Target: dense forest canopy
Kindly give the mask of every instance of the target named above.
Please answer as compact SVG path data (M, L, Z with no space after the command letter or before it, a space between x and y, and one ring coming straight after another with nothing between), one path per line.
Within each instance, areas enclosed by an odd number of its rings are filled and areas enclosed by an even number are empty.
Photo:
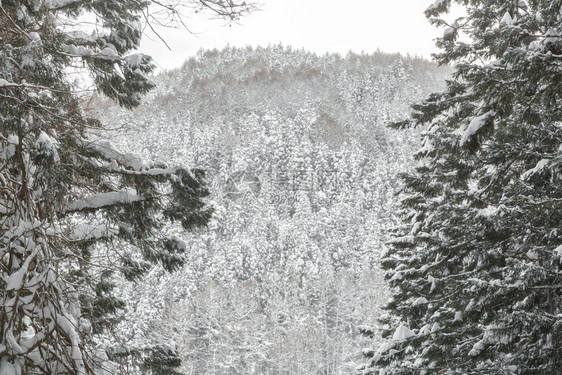
M123 134L121 148L155 159L171 160L206 170L214 214L206 229L183 239L188 245L186 266L171 277L155 270L142 285L124 285L135 325L123 324L120 329L133 340L176 341L185 373L204 374L352 374L361 359L361 349L371 341L359 335L359 328L374 323L387 292L377 263L389 228L396 223L393 215L398 173L411 165L412 146L418 141L419 133L390 130L384 124L402 117L413 101L422 99L428 92L441 88L448 71L421 59L381 53L343 56L332 54L321 56L281 46L262 48L233 48L201 52L178 69L155 76L156 87L133 113L119 110L100 98L91 100L90 106L108 124Z

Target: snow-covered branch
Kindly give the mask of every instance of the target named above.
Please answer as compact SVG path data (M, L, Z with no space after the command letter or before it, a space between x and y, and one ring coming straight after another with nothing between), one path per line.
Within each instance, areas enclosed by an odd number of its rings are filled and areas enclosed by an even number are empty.
M91 209L96 209L104 207L129 204L141 201L145 199L137 194L134 189L124 189L126 190L104 193L100 193L76 200L67 205L66 211L70 212Z

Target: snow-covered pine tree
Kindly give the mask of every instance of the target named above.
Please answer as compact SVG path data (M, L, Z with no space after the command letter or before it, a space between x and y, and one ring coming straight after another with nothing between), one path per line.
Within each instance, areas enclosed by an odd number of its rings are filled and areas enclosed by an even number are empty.
M445 92L432 95L414 108L412 119L396 126L427 125L423 146L417 154L420 164L413 173L404 176L403 226L398 229L383 262L394 293L387 307L389 314L383 333L388 340L383 346L369 353L370 363L365 369L366 374L559 374L562 363L562 162L562 0L478 0L464 1L438 0L425 11L432 24L447 27L437 44L443 51L435 56L439 63L456 63L454 76ZM464 16L452 22L445 21L453 2L464 7Z
M109 144L92 138L92 131L101 127L100 122L87 116L82 109L76 88L70 82L71 67L81 67L89 72L94 85L99 91L128 108L136 106L142 95L153 86L147 75L154 68L148 55L130 53L140 44L142 19L151 20L154 14L149 7L158 4L176 18L179 14L174 3L143 1L3 0L0 7L0 374L78 374L111 373L111 365L106 361L111 352L95 347L95 336L103 332L117 316L122 303L113 293L112 273L119 271L129 280L138 279L153 263L161 263L166 270L173 270L182 265L186 244L175 237L167 236L164 230L171 222L189 231L207 223L212 212L203 201L207 193L203 171L143 161L138 157L121 153ZM208 9L228 18L235 18L253 7L245 3L208 0L183 3ZM177 366L170 348L144 361L149 370Z

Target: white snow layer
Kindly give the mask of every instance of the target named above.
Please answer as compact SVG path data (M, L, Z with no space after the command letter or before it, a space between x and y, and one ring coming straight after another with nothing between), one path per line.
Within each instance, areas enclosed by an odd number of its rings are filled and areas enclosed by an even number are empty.
M396 330L393 335L392 340L396 341L401 340L403 340L415 335L410 329L402 324L396 329Z
M419 330L418 335L422 336L423 335L427 335L431 333L431 328L429 324L426 324Z
M555 28L551 27L552 28L549 28L545 36L544 42L545 44L550 43L554 43L558 42L561 38L560 34L557 32Z
M415 245L416 241L414 240L416 240L415 236L407 235L406 236L398 237L390 240L385 243L387 245Z
M424 297L420 297L413 301L412 305L414 306L423 305L428 303L428 300Z
M63 51L67 53L74 56L82 56L82 57L86 56L90 56L94 54L94 51L86 47L82 46L77 46L72 44L70 45L63 45Z
M476 117L472 119L470 124L464 133L460 141L460 146L464 146L469 139L473 135L481 129L486 123L489 118L493 115L492 111L489 111L484 114Z
M24 281L24 277L28 274L28 268L31 261L36 255L37 251L34 251L25 261L18 271L15 272L6 278L5 277L5 281L7 285L5 290L16 290L21 288Z
M118 60L119 56L114 46L113 45L109 45L101 50L100 52L96 52L84 46L71 44L66 44L62 46L64 51L65 52L70 55L80 57L85 57L90 56L108 60Z
M133 67L137 67L141 65L142 60L145 55L141 53L135 53L137 54L132 54L124 57L125 62L130 66Z
M542 159L531 169L525 172L521 177L522 181L527 179L533 175L540 172L547 166L550 161L550 159Z
M100 141L92 146L98 151L105 157L110 160L115 160L120 164L127 168L131 168L134 170L139 171L147 168L146 164L138 154L124 154L119 151L111 142L107 141Z
M0 159L5 160L7 160L14 156L16 152L16 147L19 142L19 137L15 134L9 134L7 140L6 146L2 147L0 144ZM0 81L0 87L2 84L0 79Z
M456 22L454 22L451 26L444 30L444 32L443 37L447 37L447 36L452 34L461 26Z
M99 52L97 56L101 58L110 59L110 60L114 59L118 57L118 54L115 47L112 45L108 45L108 46L104 48Z
M54 162L57 163L60 161L60 158L57 150L58 142L43 131L42 130L35 144L36 148L44 150L47 153L52 156Z
M75 211L92 208L98 208L120 204L126 204L143 200L141 196L137 195L134 189L126 189L124 190L106 193L101 193L77 200L71 203L67 207L67 211Z
M21 368L16 364L10 362L8 358L8 356L3 356L0 360L0 375L21 375Z
M29 39L30 38L32 42L39 42L41 39L40 35L36 32L31 32L29 33L28 34Z
M558 246L554 251L554 252L557 256L561 258L561 263L562 261L562 245L560 246Z
M71 39L81 39L90 41L94 41L95 40L90 40L90 35L83 31L79 30L72 30L74 31L69 31L65 32L65 35Z
M51 9L61 8L68 5L79 1L77 0L51 0L50 3Z
M474 345L468 354L471 356L475 356L479 354L484 348L484 343L481 339L481 341L479 341L475 344Z

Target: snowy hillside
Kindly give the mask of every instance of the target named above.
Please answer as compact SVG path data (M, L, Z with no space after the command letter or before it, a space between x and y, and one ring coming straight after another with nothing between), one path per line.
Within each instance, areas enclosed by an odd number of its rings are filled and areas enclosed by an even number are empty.
M426 61L379 53L371 55L321 56L277 46L268 48L203 51L178 70L155 76L156 89L131 113L98 98L91 101L89 109L99 115L124 140L120 147L148 158L178 163L205 170L215 214L207 228L181 238L188 248L186 267L171 276L156 267L141 284L121 283L129 304L128 320L120 326L122 333L134 342L176 343L185 374L352 374L361 358L361 347L373 345L359 334L359 327L374 324L387 293L377 264L387 238L386 229L396 224L393 216L398 175L412 166L413 145L418 143L419 134L413 131L399 131L386 128L385 123L405 117L411 103L440 88L447 72Z

